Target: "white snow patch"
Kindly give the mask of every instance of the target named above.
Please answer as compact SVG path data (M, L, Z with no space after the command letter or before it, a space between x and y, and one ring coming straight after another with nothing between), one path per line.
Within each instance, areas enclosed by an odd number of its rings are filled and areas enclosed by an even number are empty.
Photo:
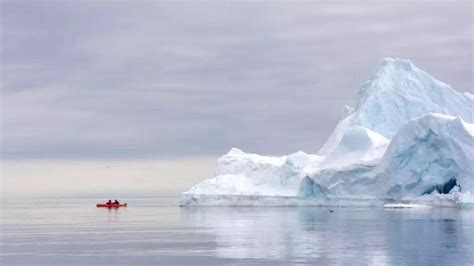
M390 141L381 135L369 129L359 126L354 126L346 129L340 141L333 151L326 156L320 167L327 168L336 167L340 168L349 165L371 163L372 161L380 159L387 147Z

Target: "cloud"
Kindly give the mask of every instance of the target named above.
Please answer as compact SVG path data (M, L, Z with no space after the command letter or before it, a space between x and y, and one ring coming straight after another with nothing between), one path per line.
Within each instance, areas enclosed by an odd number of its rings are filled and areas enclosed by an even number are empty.
M2 1L2 16L2 155L3 159L66 158L142 158L196 156L222 154L234 145L248 151L269 154L282 154L302 149L308 152L315 152L334 128L342 106L354 103L358 84L367 79L382 57L391 56L410 58L422 68L461 91L472 90L472 12L469 1L454 3L430 2L428 9L426 2L394 2L381 4L346 2L252 3L220 2L175 3L154 1L113 3L88 1L74 2L24 2Z

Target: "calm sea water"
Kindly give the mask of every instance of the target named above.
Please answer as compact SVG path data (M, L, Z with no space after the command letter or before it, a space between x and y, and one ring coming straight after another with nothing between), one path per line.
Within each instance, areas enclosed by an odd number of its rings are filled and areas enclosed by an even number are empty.
M80 198L75 199L3 199L1 217L1 265L169 265L225 263L247 265L257 264L388 265L424 264L429 265L474 265L474 210L443 209L389 210L378 208L337 208L332 213L326 208L179 208L177 198L134 198L126 199L130 207L110 210L94 206L105 199Z

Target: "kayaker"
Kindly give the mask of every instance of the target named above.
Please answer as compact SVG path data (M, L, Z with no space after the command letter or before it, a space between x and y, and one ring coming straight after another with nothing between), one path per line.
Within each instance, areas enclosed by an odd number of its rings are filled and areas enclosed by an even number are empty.
M109 198L109 201L105 204L109 205L113 203L112 202Z
M114 200L113 204L120 204L118 200L116 198L115 201Z

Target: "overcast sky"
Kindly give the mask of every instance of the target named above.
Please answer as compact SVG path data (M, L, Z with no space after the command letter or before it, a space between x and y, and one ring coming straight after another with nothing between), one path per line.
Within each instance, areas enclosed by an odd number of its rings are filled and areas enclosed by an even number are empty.
M1 60L2 120L1 157L5 160L30 159L115 159L178 158L224 154L234 145L246 151L267 154L285 154L300 150L315 153L337 124L341 107L355 104L358 84L368 79L384 56L410 58L416 65L460 91L473 91L473 12L472 1L348 1L268 2L181 1L177 3L158 1L1 1Z

